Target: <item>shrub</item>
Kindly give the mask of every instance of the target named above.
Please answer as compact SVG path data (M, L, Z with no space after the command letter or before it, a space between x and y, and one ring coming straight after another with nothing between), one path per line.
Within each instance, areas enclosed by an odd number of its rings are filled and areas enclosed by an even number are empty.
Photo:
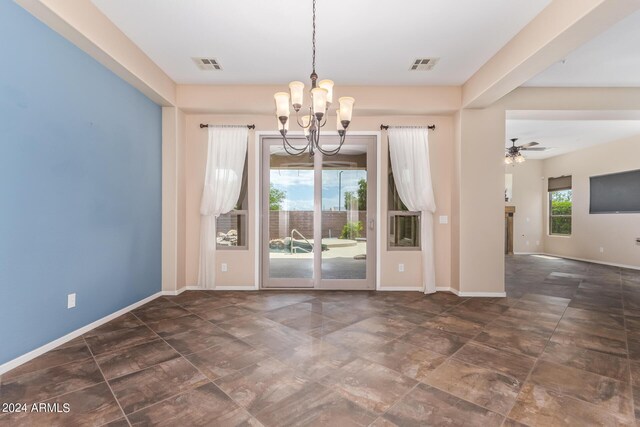
M343 228L340 238L345 239L353 239L361 237L361 233L363 230L363 225L361 221L355 222L347 222Z

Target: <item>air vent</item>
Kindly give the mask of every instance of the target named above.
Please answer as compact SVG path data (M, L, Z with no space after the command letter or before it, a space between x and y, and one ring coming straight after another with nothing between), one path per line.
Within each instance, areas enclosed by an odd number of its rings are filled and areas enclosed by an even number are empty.
M436 64L438 62L438 58L419 58L414 61L410 67L410 71L428 71L432 69Z
M202 70L208 70L219 71L223 69L217 59L211 58L193 58L194 61L198 67Z

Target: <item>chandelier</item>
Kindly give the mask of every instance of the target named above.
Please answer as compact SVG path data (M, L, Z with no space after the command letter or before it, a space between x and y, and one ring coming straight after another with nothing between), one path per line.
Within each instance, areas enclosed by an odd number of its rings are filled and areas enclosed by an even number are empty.
M310 76L311 82L310 95L311 99L310 106L302 111L304 115L300 118L300 111L303 107L304 90L305 86L303 82L295 81L289 83L289 92L279 92L274 95L279 132L282 136L284 149L290 155L299 155L308 150L309 155L313 156L316 150L325 155L331 156L338 154L344 142L346 135L346 131L351 121L354 102L354 97L339 97L339 107L336 112L337 116L337 130L340 138L338 147L331 150L323 149L320 144L320 129L326 125L329 109L333 101L333 92L334 82L330 80L318 80L315 67L316 63L316 0L313 1L312 72ZM306 145L297 147L291 144L287 138L289 128L290 104L296 113L296 122L304 131L306 139Z

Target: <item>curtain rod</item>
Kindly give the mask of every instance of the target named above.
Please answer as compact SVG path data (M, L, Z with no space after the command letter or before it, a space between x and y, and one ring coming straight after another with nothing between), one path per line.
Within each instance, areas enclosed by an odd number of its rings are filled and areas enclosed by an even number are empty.
M395 128L426 128L430 130L435 130L436 126L435 125L419 126L393 126L381 124L380 127L381 130L388 130L390 127Z
M227 127L231 128L236 127L242 127L245 125L214 125L204 124L200 124L200 128L217 127ZM255 124L250 124L245 126L248 128L249 129L255 129Z

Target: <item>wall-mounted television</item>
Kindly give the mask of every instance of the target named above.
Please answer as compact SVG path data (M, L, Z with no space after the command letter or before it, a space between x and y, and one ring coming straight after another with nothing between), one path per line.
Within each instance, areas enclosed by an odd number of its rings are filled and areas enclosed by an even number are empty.
M640 213L640 170L629 171L590 177L590 214L596 214L625 213Z

